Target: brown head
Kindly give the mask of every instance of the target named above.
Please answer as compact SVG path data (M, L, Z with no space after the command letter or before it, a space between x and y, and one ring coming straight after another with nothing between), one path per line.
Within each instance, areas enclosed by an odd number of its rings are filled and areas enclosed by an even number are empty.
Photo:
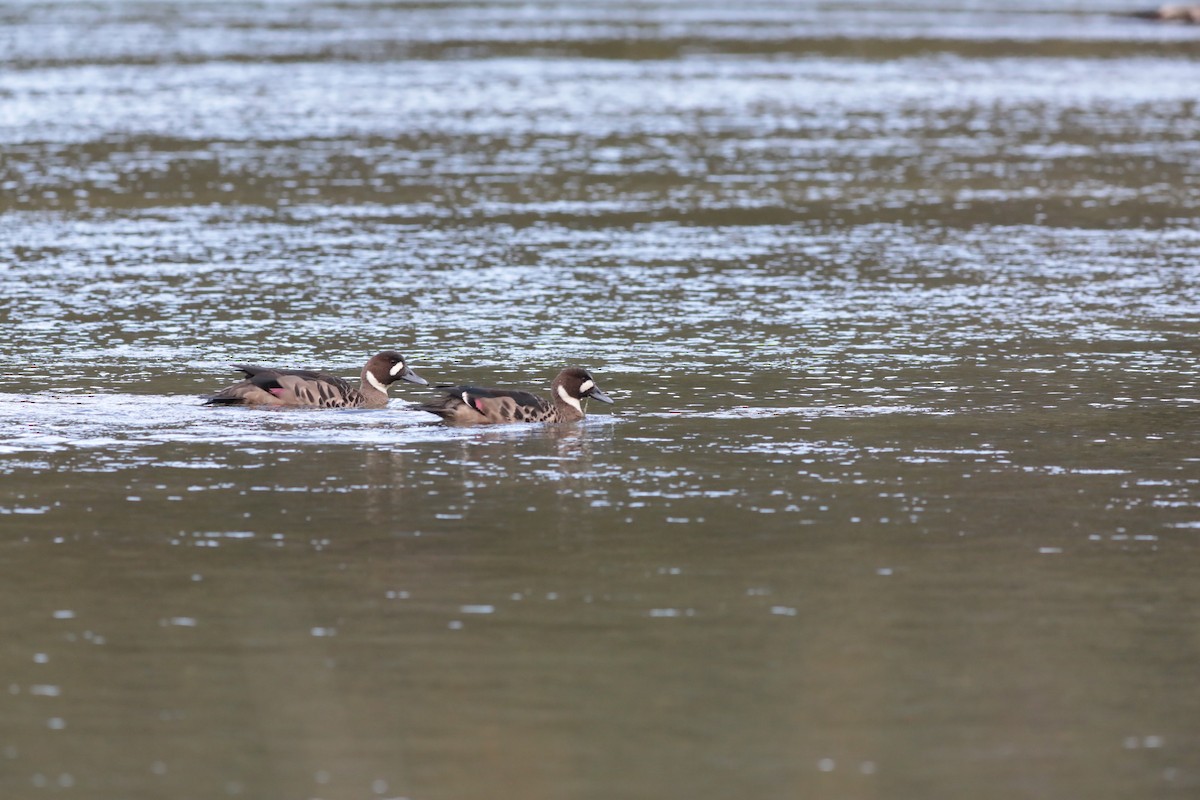
M395 351L383 351L372 357L365 366L363 372L363 379L373 387L386 393L386 387L392 383L402 380L426 386L427 381L411 370L407 365L402 355Z
M605 393L599 389L593 376L587 370L577 367L571 367L561 371L552 384L552 393L556 404L563 404L575 410L582 418L583 414L583 401L590 398L610 405L614 401Z

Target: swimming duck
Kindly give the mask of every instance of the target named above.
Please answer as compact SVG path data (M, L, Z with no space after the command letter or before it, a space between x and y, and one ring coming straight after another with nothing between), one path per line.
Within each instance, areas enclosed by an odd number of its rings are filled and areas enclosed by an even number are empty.
M1192 4L1170 4L1146 11L1134 12L1130 16L1145 19L1168 22L1177 22L1195 24L1200 24L1200 5Z
M598 387L592 375L585 369L575 367L562 370L551 384L552 402L530 392L466 386L438 386L447 394L437 401L419 405L415 408L440 416L448 425L482 425L524 422L571 422L583 419L585 415L583 401L590 398L610 405L614 401Z
M384 408L388 401L388 386L400 379L425 386L426 381L409 368L400 354L394 351L383 351L372 357L362 369L360 386L356 388L343 378L314 371L267 368L248 364L232 365L247 375L245 379L208 397L205 405L248 405L335 408Z

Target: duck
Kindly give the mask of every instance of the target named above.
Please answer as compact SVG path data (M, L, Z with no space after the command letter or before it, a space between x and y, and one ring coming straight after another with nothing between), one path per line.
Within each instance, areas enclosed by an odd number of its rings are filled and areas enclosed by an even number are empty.
M486 388L466 385L458 386L438 385L445 395L436 401L418 405L417 409L440 416L446 424L458 426L490 425L514 423L559 423L580 421L585 417L584 401L592 399L611 405L614 401L598 387L590 372L580 367L569 367L561 371L551 384L551 400L527 391Z
M402 355L395 351L382 351L368 360L361 373L361 385L356 388L345 379L322 372L264 367L251 364L236 364L232 366L245 374L245 379L207 397L204 405L238 405L325 408L385 408L388 402L388 386L400 380L427 386L427 381L408 367Z
M1170 4L1159 6L1158 8L1145 11L1133 12L1130 16L1144 19L1167 22L1176 22L1188 24L1200 24L1200 5L1194 4Z

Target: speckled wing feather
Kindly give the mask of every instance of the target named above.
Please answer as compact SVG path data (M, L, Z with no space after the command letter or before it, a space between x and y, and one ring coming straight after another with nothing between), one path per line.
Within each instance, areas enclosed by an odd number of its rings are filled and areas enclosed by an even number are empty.
M255 376L251 381L262 386L289 405L314 406L324 408L338 408L359 407L363 405L365 399L360 392L343 379L331 375L315 374L311 378L293 371L279 371L273 374L266 373Z
M240 364L234 366L247 375L246 379L215 394L208 399L208 404L228 404L302 406L329 408L361 407L365 400L360 391L340 377L312 371L265 368L256 365Z
M440 387L447 393L440 400L418 406L422 410L439 415L449 423L462 425L481 424L501 424L513 422L533 422L552 421L555 417L555 408L542 397L525 391L492 389L470 386Z

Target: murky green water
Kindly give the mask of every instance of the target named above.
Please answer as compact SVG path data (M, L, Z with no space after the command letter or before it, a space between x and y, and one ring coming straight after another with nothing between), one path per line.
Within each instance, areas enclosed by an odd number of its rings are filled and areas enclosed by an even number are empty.
M104 798L1067 798L1191 797L1200 785L1200 391L1196 345L1200 327L1200 31L1116 17L1119 3L650 3L14 3L0 8L0 605L0 796ZM451 430L406 407L430 392L404 383L387 411L278 412L200 407L198 396L232 380L232 361L319 367L350 375L382 348L399 348L428 379L544 388L562 365L587 365L617 402L578 426Z

